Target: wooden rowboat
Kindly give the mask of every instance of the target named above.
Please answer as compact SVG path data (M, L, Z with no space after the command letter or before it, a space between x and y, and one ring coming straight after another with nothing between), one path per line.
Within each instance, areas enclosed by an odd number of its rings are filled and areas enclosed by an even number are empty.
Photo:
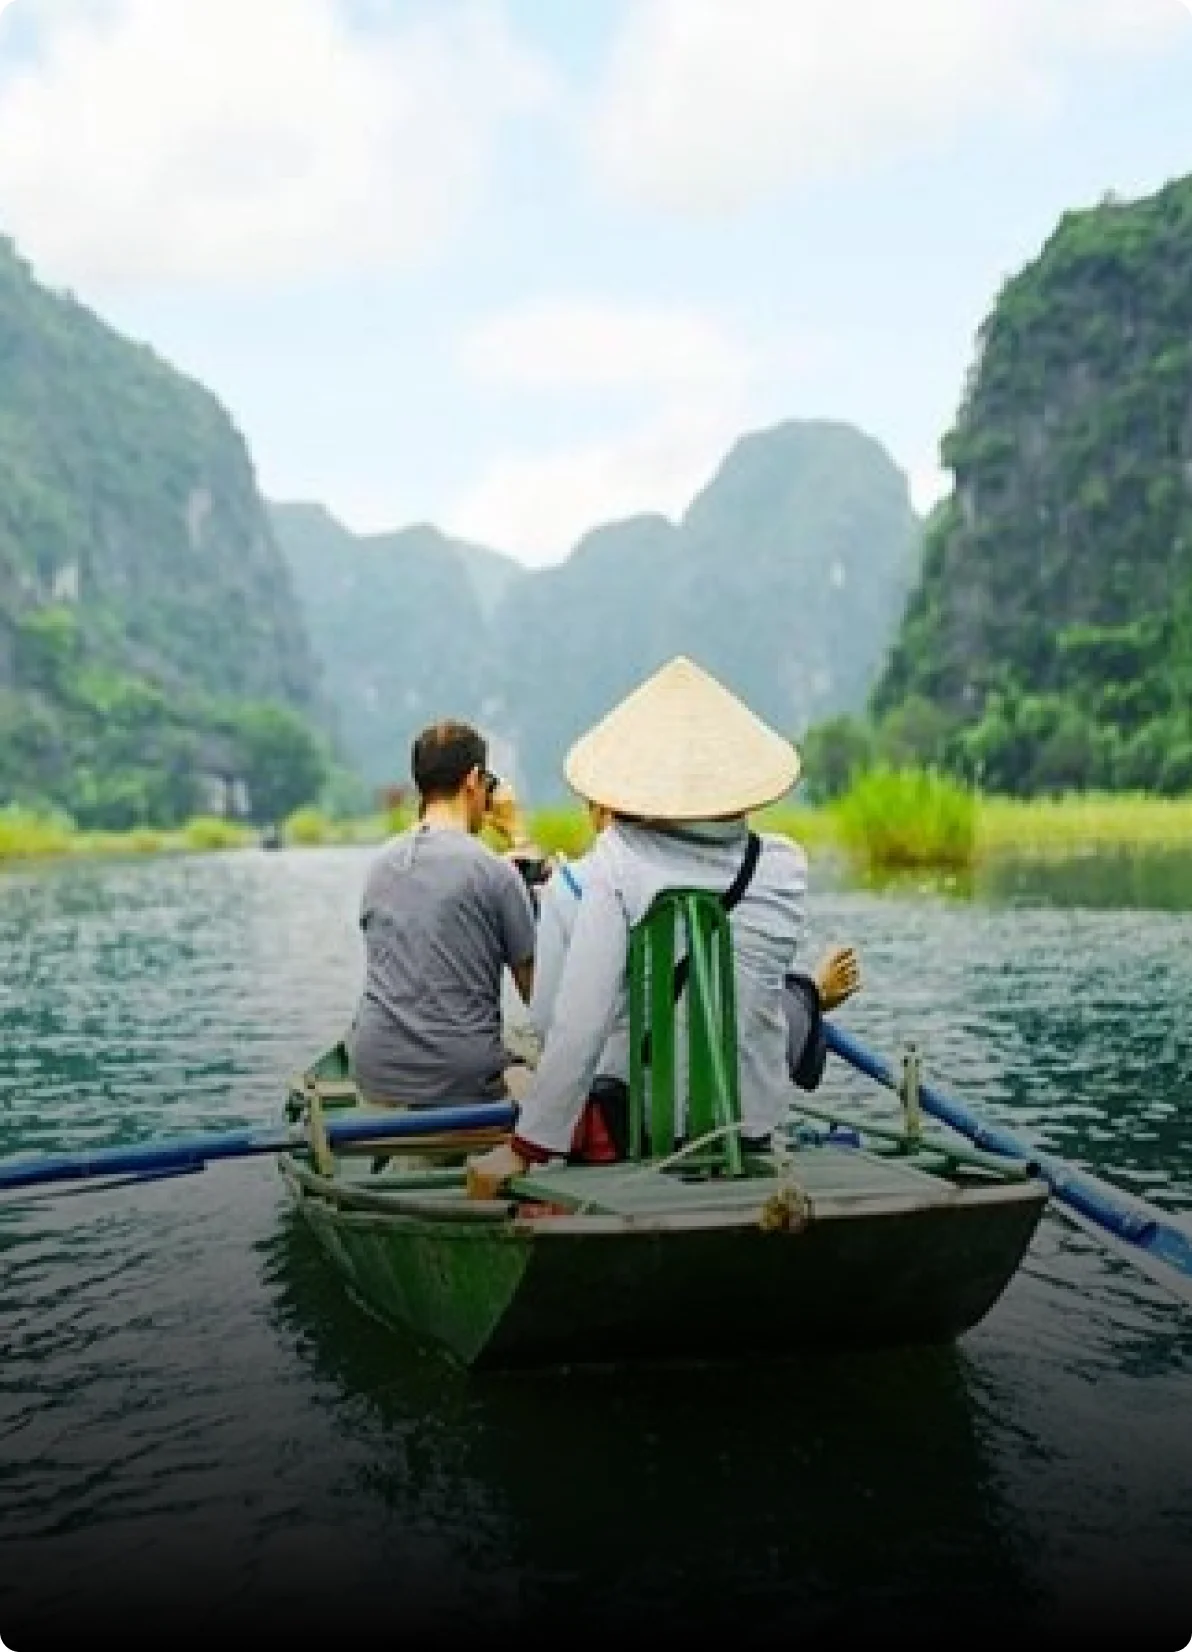
M992 1308L1017 1270L1047 1203L1048 1187L1022 1166L908 1130L793 1115L787 1143L768 1154L744 1154L739 1174L712 1174L682 1157L602 1165L551 1164L513 1181L507 1198L482 1202L466 1197L461 1163L416 1168L419 1147L436 1157L459 1136L401 1140L402 1160L378 1171L375 1155L396 1145L392 1140L328 1146L326 1123L356 1114L358 1098L343 1044L328 1051L294 1084L287 1102L288 1119L305 1124L311 1145L281 1155L278 1166L303 1218L360 1305L402 1333L438 1344L467 1367L801 1354L831 1347L950 1341L972 1327Z
M165 1139L0 1160L1 1193L87 1179L109 1187L201 1171L213 1162L273 1154L299 1211L359 1302L401 1332L437 1342L467 1367L795 1353L852 1345L941 1342L959 1337L989 1313L1015 1274L1048 1204L1192 1307L1192 1222L1023 1141L1002 1123L984 1119L922 1079L913 1049L896 1069L827 1017L827 1050L899 1098L900 1116L887 1122L813 1102L792 1086L790 1116L767 1152L747 1151L742 1136L731 948L724 909L708 892L672 891L659 899L631 937L629 965L629 1159L610 1165L555 1163L514 1179L498 1200L466 1198L463 1158L508 1131L516 1116L511 1102L379 1111L362 1105L345 1045L338 1042L290 1084L283 1121ZM679 965L688 964L685 1005L677 1009Z

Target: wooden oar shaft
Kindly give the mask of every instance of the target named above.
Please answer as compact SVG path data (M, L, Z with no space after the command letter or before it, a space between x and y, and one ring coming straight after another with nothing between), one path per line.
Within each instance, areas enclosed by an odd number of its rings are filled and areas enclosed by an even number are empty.
M0 1163L0 1191L67 1181L144 1173L166 1174L201 1168L210 1161L292 1151L307 1146L307 1137L300 1127L286 1128L244 1128L71 1153L50 1154ZM474 1131L486 1127L510 1128L515 1118L514 1106L504 1102L378 1112L328 1122L326 1128L330 1144Z
M1051 1155L1040 1153L1003 1126L984 1121L959 1102L922 1081L918 1091L923 1108L984 1149L1026 1162L1048 1185L1054 1197L1114 1236L1146 1250L1182 1274L1192 1277L1192 1238L1161 1209L1117 1189ZM891 1066L838 1025L826 1019L825 1028L828 1047L863 1074L896 1091L900 1083Z

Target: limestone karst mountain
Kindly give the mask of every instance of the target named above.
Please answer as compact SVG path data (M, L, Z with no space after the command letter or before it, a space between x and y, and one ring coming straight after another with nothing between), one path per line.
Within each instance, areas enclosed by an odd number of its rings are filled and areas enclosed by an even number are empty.
M321 716L318 667L286 563L278 549L245 442L217 398L72 299L41 284L10 242L0 239L0 802L54 803L89 823L116 825L176 816L201 802L203 777L245 778L250 763L235 727L242 711L270 706L278 729Z
M1105 787L1177 793L1192 789L1192 307L1192 177L1134 202L1113 199L1064 216L1036 258L1005 285L979 335L977 355L959 414L941 449L955 485L928 522L921 573L873 703L879 716L904 715L931 734L922 755L979 778L990 789L1028 793Z
M917 566L919 528L904 476L878 442L844 423L794 420L741 438L677 524L659 516L642 516L593 529L559 566L530 570L479 547L464 547L426 528L357 540L315 505L274 505L274 527L291 563L349 749L374 783L403 776L410 737L427 717L450 712L480 719L526 793L540 803L567 796L561 762L569 742L632 685L669 656L684 651L721 676L775 725L790 732L835 711L860 709L884 658Z

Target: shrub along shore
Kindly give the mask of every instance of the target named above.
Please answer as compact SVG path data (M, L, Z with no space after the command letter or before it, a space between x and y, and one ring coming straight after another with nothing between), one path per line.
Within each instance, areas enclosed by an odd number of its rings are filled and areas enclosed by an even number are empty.
M755 821L762 829L786 833L801 842L812 855L834 852L869 870L927 869L966 870L992 857L1062 855L1099 848L1192 847L1192 798L1162 798L1139 794L1085 794L1030 800L980 795L930 771L881 769L864 773L842 797L820 807L779 805L760 812ZM201 815L175 830L138 829L126 832L83 832L61 817L42 817L12 808L0 811L0 863L68 856L211 852L256 848L262 835L250 825ZM291 815L280 827L280 842L287 847L377 843L409 822L402 811L343 821L306 807ZM531 812L531 833L544 850L577 856L590 844L586 811L578 807Z

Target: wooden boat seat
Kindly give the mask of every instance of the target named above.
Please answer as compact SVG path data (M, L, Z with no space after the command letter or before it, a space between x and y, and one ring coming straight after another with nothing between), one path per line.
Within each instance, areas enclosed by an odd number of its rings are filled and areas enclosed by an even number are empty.
M682 1133L687 1143L702 1145L682 1157L683 1168L739 1176L744 1173L741 1139L737 1027L732 945L728 915L717 893L705 890L679 889L663 891L631 932L629 952L629 1001L630 1047L628 1157L634 1161L670 1158L677 1148L679 1110L677 1104L681 1070L686 1074ZM686 1063L678 1062L680 1033L685 1028Z
M360 1103L360 1093L356 1082L349 1078L321 1078L315 1077L310 1080L311 1087L317 1091L323 1105L332 1107L353 1106Z

